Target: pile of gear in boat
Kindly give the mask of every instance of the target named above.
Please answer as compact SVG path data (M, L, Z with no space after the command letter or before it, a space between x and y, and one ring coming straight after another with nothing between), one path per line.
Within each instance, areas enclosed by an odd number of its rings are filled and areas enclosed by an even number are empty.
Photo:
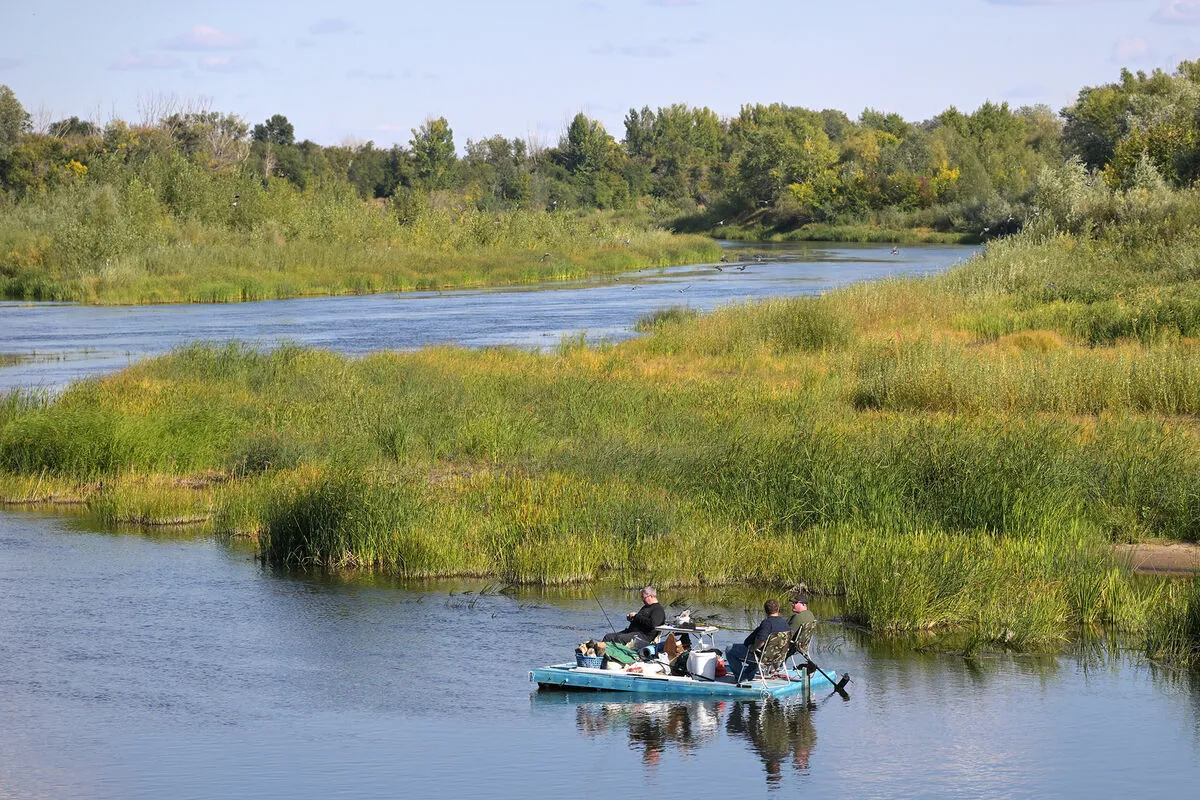
M691 649L670 633L661 642L644 645L637 650L617 642L589 641L583 643L576 649L577 665L639 675L664 675L689 676L710 680L727 676L726 665L720 649Z
M678 615L668 627L665 623L666 615L653 587L647 586L641 590L642 608L627 615L628 627L605 635L601 641L590 639L576 647L577 667L608 670L637 675L673 675L711 681L727 677L739 683L754 678L760 656L772 634L788 633L789 655L796 653L805 655L817 622L816 618L807 607L807 599L801 592L793 596L791 618L783 619L777 599L770 599L764 603L765 618L743 642L731 645L724 651L712 646L703 646L704 637L697 636L701 646L694 648L690 631L697 631L689 610ZM665 637L659 636L663 627L673 629Z

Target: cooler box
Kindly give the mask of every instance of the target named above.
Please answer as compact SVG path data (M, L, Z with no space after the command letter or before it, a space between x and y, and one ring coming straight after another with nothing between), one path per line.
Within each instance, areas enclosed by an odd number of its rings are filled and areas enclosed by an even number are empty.
M687 660L687 671L691 675L715 681L717 662L719 655L717 651L690 651Z

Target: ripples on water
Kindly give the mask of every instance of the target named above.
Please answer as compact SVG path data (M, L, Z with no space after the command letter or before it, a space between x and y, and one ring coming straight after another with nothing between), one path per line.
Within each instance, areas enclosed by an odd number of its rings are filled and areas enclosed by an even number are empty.
M384 579L332 580L264 571L248 550L202 538L96 533L54 516L7 512L0 521L0 797L119 798L400 796L480 794L492 797L558 797L632 791L694 796L731 792L812 792L824 797L1187 796L1200 778L1197 685L1158 675L1125 655L984 658L974 662L877 643L822 627L818 661L854 674L849 703L834 695L772 703L639 701L624 695L540 693L527 681L529 667L569 659L572 646L606 627L595 599L582 590L501 593L481 582L412 585ZM664 601L679 600L742 627L754 621L755 593L719 593L702 597L664 590ZM599 598L612 615L632 605L632 596L606 591Z
M617 277L516 289L312 298L252 303L108 307L0 302L0 382L0 389L37 386L57 390L76 377L116 370L141 357L161 353L186 342L238 340L268 345L287 340L352 354L450 343L470 347L509 346L540 348L556 346L564 337L585 330L591 340L628 338L637 319L655 310L679 304L706 311L732 302L825 291L841 284L899 274L941 271L977 250L962 246L907 247L897 256L882 246L740 245L729 250L731 261L745 265L744 272L729 264L719 273L714 265L694 265L628 274Z

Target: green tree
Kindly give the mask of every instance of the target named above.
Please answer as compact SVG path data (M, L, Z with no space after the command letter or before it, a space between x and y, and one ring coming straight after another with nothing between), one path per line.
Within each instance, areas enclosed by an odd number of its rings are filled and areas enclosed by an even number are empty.
M452 131L444 117L427 119L419 128L413 129L410 147L414 161L417 180L427 189L444 189L452 185L457 160Z
M744 106L739 115L730 124L730 136L733 146L730 186L730 194L743 207L749 209L774 205L785 197L804 206L811 218L823 218L830 212L838 182L835 167L839 155L825 131L825 120L821 114L806 109L774 104L769 106Z
M0 85L0 161L7 160L12 149L17 143L22 135L30 129L30 117L12 91L7 85Z
M525 142L519 139L509 140L500 134L480 141L468 141L464 163L466 183L478 186L480 192L497 205L518 204L527 200L531 189Z
M601 123L579 112L573 119L558 149L557 160L570 176L569 180L577 189L580 202L593 207L619 207L629 201L629 188L624 176L628 158L625 152L606 131Z
M83 120L76 116L52 123L49 127L49 135L59 138L68 138L89 137L98 135L100 131L99 127L93 123Z
M276 146L290 146L294 144L294 127L283 114L275 114L263 123L255 125L252 132L252 140Z

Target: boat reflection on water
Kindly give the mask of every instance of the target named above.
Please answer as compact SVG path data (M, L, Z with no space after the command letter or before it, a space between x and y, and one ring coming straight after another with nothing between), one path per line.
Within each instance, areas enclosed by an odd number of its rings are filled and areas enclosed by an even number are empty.
M796 772L806 777L809 773L811 755L816 745L817 735L812 716L816 706L810 702L786 702L771 700L762 703L739 702L732 705L725 724L726 731L730 738L744 738L765 764L767 786L776 786L782 782L783 766L789 763Z
M723 737L730 742L742 742L762 760L768 787L780 787L787 770L807 777L818 738L813 718L816 704L802 697L762 701L718 700L687 702L637 699L625 694L610 693L538 692L531 696L536 704L575 705L576 729L585 737L604 737L624 732L628 737L630 749L640 755L647 777L652 776L666 752L674 751L686 758L705 746L717 744Z
M630 749L641 753L643 762L648 768L658 764L664 751L674 748L684 755L689 755L699 747L717 737L726 702L716 701L692 703L668 702L631 702L622 698L618 700L581 704L576 707L576 727L583 735L593 737L611 734L624 730L628 733Z

